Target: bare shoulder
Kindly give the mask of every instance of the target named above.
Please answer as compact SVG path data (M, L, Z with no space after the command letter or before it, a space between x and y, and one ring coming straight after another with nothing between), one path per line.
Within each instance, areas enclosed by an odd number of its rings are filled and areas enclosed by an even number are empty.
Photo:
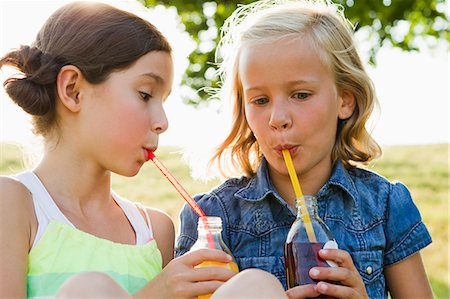
M12 177L0 176L0 215L2 226L8 226L12 221L16 227L24 225L29 227L35 220L34 210L33 206L32 195L28 189L20 182Z
M153 208L147 207L146 208L152 222L153 223L157 224L157 226L162 226L170 228L170 227L173 228L174 226L172 218L165 212L161 210Z
M5 281L8 283L0 284L0 297L21 297L25 298L26 292L27 255L30 250L34 232L37 226L37 222L34 213L32 198L31 194L23 184L13 178L9 177L0 176L0 265L0 281Z
M32 196L30 192L22 183L15 179L11 177L4 176L0 176L0 191L1 189L0 198L0 206L8 205L11 208L29 206L33 204L31 200Z
M170 216L166 213L158 209L151 208L147 207L146 210L150 217L154 239L155 239L162 256L163 268L169 262L173 259L174 255L175 231L174 225L172 220Z

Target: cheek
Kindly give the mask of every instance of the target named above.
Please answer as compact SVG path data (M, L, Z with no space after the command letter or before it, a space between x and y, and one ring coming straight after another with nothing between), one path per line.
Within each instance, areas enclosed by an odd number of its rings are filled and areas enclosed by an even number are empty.
M125 136L129 138L142 137L147 131L149 127L148 121L148 117L143 113L142 112L138 113L124 113L123 116L122 126L122 131L125 135Z
M130 139L137 135L141 135L147 130L148 126L148 117L144 109L135 105L119 105L113 108L111 112L112 117L111 118L110 128L121 135L123 138Z
M263 118L261 113L259 113L250 107L246 106L245 109L245 115L247 123L250 129L255 135L255 137L258 133L263 124Z

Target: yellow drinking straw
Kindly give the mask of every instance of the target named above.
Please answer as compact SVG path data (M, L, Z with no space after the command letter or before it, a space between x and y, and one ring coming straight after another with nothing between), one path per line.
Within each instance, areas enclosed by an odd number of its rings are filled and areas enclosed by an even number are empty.
M298 203L300 206L300 210L303 217L308 238L311 243L315 243L317 242L306 205L303 199L303 196L299 181L295 170L291 156L289 150L285 149L282 152L289 174Z

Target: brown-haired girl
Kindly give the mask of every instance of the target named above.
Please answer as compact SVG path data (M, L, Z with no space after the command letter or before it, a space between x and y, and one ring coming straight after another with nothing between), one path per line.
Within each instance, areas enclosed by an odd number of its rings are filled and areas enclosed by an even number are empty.
M44 137L44 156L36 168L10 177L0 177L0 298L80 298L129 298L190 298L213 292L233 275L233 271L217 267L198 269L193 268L204 261L228 262L231 258L222 251L201 250L173 260L174 230L172 220L164 213L158 210L138 205L121 197L111 190L111 172L126 176L135 176L148 158L148 151L157 149L159 136L169 125L162 105L172 89L173 71L171 47L164 36L150 23L130 13L106 4L87 2L75 2L62 7L52 14L43 26L32 45L23 46L6 54L0 61L0 67L9 66L17 69L20 73L7 79L3 84L11 99L33 117L34 132ZM244 272L231 282L247 278ZM261 279L268 275L260 270Z

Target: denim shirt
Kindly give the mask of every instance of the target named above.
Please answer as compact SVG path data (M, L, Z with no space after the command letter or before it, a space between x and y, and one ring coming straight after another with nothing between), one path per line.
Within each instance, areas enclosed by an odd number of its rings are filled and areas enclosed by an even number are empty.
M373 172L358 168L347 169L338 161L334 167L330 178L317 194L318 213L333 233L340 248L349 252L365 284L369 298L388 298L388 291L383 271L384 267L402 261L431 243L431 237L426 228L407 188L401 183L392 183ZM208 193L196 195L195 199L207 216L218 216L222 218L223 225L222 238L233 254L241 270L248 268L259 268L272 273L282 282L283 286L287 288L283 254L285 241L289 230L297 214L276 191L269 178L267 161L263 160L255 176L251 178L246 177L230 179ZM184 206L180 215L180 232L176 246L176 256L181 255L188 251L197 238L197 216L188 206Z

